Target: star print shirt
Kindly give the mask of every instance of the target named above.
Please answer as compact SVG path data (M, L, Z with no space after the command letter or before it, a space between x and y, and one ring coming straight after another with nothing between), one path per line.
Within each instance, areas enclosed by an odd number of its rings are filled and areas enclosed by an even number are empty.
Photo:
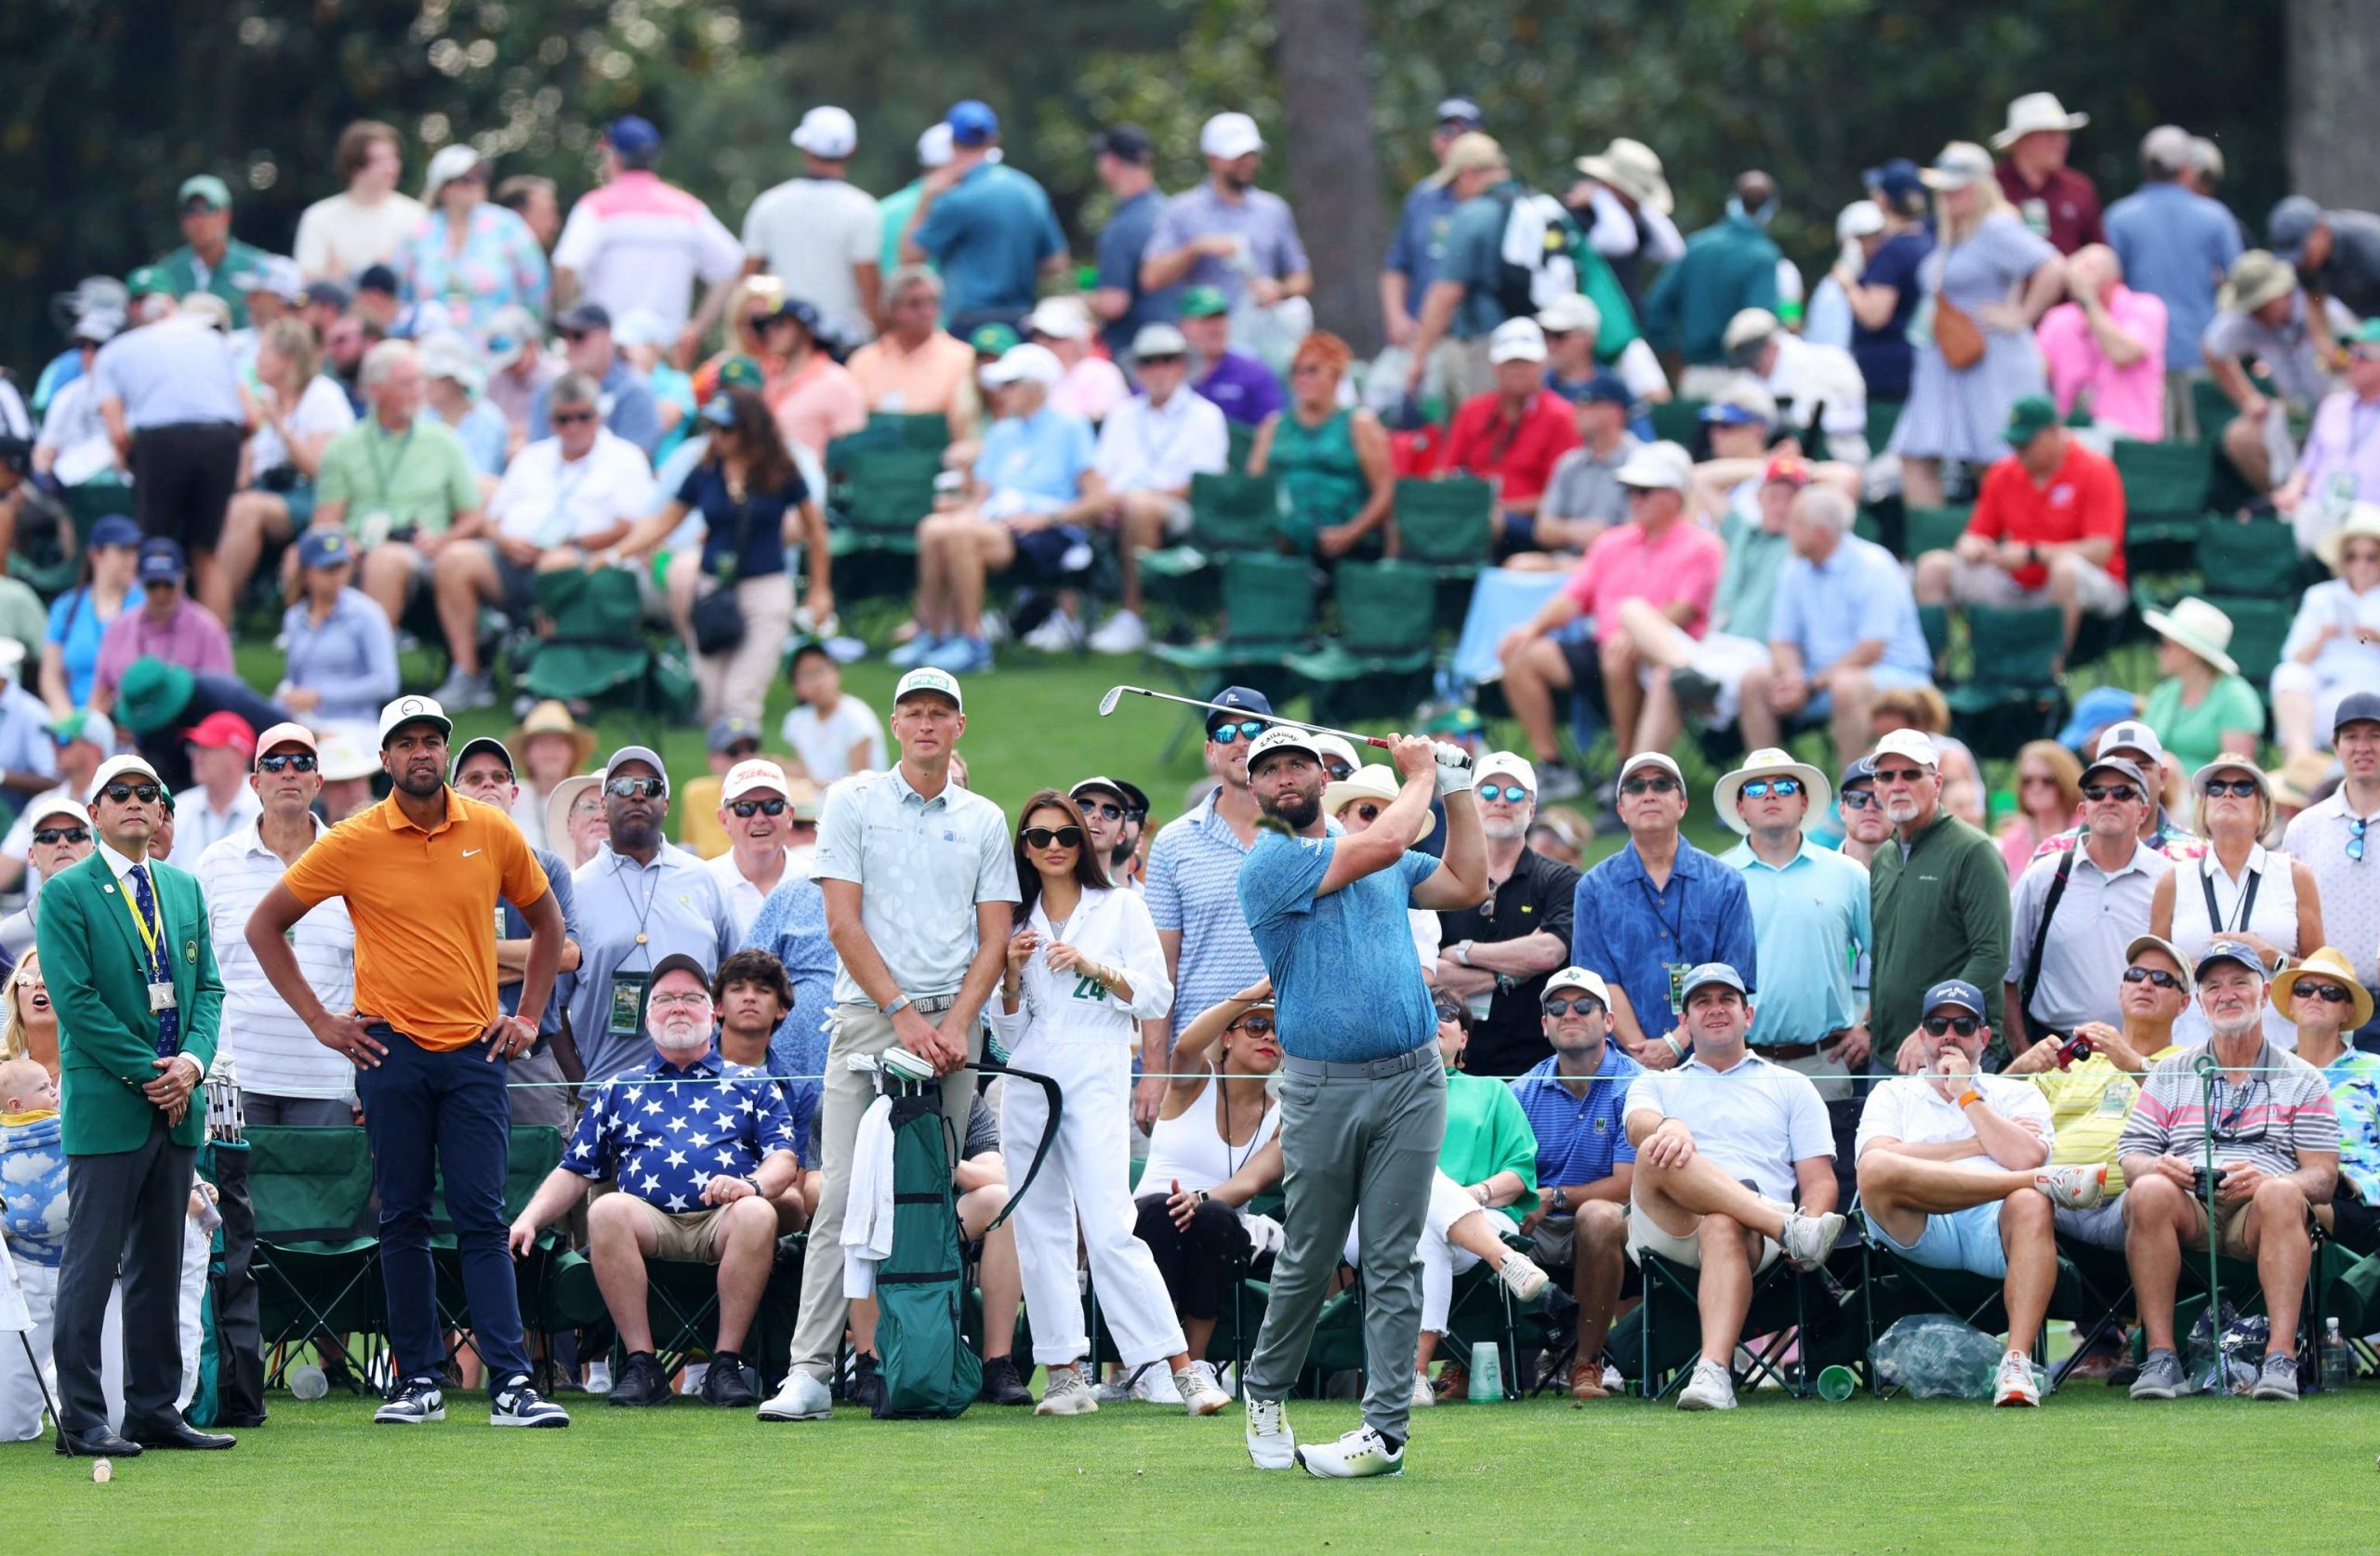
M796 1150L795 1131L777 1088L750 1068L726 1062L714 1051L682 1069L659 1059L605 1083L583 1115L562 1166L589 1180L602 1180L672 1215L703 1210L702 1191L713 1176L745 1177L756 1171L767 1154Z

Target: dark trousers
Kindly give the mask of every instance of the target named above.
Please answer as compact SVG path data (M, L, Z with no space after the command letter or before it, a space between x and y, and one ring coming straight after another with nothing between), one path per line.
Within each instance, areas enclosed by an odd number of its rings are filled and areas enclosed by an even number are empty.
M1221 1318L1234 1281L1248 1257L1251 1244L1235 1208L1211 1199L1198 1203L1187 1230L1178 1228L1167 1209L1167 1193L1140 1196L1135 1233L1148 1248L1180 1318L1210 1321Z
M236 486L243 434L239 426L218 423L184 423L142 429L133 433L129 460L133 477L134 516L145 535L173 537L190 552L212 552L219 538L229 503Z
M260 1297L253 1268L256 1241L256 1218L248 1188L248 1153L246 1145L217 1141L209 1148L211 1180L218 1189L223 1247L221 1269L212 1279L218 1361L212 1425L261 1422L265 1414L261 1346Z
M509 1124L506 1062L476 1044L456 1051L431 1051L381 1022L368 1029L389 1050L378 1067L358 1071L357 1085L372 1154L379 1212L380 1254L390 1338L398 1377L439 1376L447 1358L436 1306L436 1273L429 1245L433 1180L443 1168L445 1206L454 1229L473 1338L486 1367L491 1391L529 1369L502 1205L509 1167Z
M347 1127L354 1125L353 1111L346 1101L334 1099L295 1098L247 1090L241 1091L241 1110L245 1126L330 1127Z
M123 1312L125 1434L136 1438L173 1423L181 1385L178 1304L185 1227L196 1148L174 1144L160 1112L141 1146L124 1152L68 1156L69 1226L57 1290L53 1348L63 1430L79 1435L106 1426L106 1406L101 1382L101 1334L112 1286L121 1272L125 1287Z

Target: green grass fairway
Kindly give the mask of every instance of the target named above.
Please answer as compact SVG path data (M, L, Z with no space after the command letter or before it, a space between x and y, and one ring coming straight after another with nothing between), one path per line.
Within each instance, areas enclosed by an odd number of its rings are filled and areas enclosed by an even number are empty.
M2076 1386L2038 1412L1995 1412L1981 1404L1857 1401L1839 1405L1759 1394L1731 1416L1693 1416L1630 1401L1446 1406L1419 1416L1406 1476L1369 1483L1321 1483L1297 1471L1260 1474L1245 1459L1238 1409L1204 1422L1140 1404L1068 1420L979 1406L957 1422L884 1423L844 1410L829 1422L769 1425L681 1400L662 1411L628 1412L574 1393L568 1431L497 1431L485 1426L482 1396L449 1395L450 1420L419 1430L372 1427L364 1402L271 1400L272 1419L229 1454L156 1455L120 1464L106 1486L40 1442L0 1445L0 1497L16 1551L443 1549L474 1550L1221 1549L1677 1549L2254 1551L2370 1549L2380 1508L2380 1391L2370 1386L2292 1406L2201 1399L2141 1406L2095 1382ZM1293 1403L1291 1420L1310 1439L1355 1425L1355 1405Z

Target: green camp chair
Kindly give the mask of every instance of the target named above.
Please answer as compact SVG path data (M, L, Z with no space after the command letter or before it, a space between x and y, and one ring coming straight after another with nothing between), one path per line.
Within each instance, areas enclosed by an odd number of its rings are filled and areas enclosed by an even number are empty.
M1189 681L1219 687L1236 678L1224 672L1278 670L1312 630L1314 576L1311 565L1300 559L1258 553L1225 556L1220 566L1221 596L1224 617L1220 634L1213 640L1191 645L1153 644L1149 652Z
M1183 616L1204 615L1217 608L1217 562L1226 555L1274 552L1281 495L1274 477L1227 473L1194 475L1188 495L1191 513L1190 530L1180 544L1144 551L1138 560L1141 575L1150 593Z
M856 550L883 550L913 555L917 525L933 509L934 483L943 468L940 452L897 447L863 449L851 455L833 494L832 506L842 538L835 541L839 555Z
M642 605L635 575L622 567L589 570L572 569L536 574L535 580L536 615L548 629L539 633L516 676L517 683L535 697L626 706L641 718L650 718L660 706L654 680L655 654L644 639Z
M1973 654L1974 670L1969 680L1947 689L1946 699L1953 716L1955 731L1980 757L2013 758L2024 742L2051 735L2063 713L2066 700L2057 667L2065 648L2063 613L2056 605L2004 607L1972 605L1964 611Z
M1439 480L1404 478L1397 481L1394 491L1392 517L1400 560L1433 567L1441 578L1469 580L1492 559L1495 517L1493 488L1486 481L1466 476Z
M2206 598L2232 620L2233 633L2228 650L2241 675L2256 687L2264 687L2281 660L2283 649L2296 613L2296 599L2294 590L2289 597L2281 598L2210 593Z
M1767 1338L1757 1352L1739 1346L1744 1361L1734 1370L1738 1387L1771 1380L1801 1399L1810 1397L1813 1370L1848 1351L1840 1312L1843 1299L1827 1286L1823 1272L1801 1277L1782 1257L1757 1274L1743 1334ZM1658 1402L1685 1385L1699 1354L1699 1270L1643 1250L1644 1301L1611 1328L1606 1352L1646 1398ZM1794 1361L1785 1362L1785 1352L1797 1337L1801 1341Z
M271 1366L266 1386L277 1386L300 1349L311 1345L320 1357L343 1361L351 1377L363 1378L386 1327L378 1270L378 1243L372 1208L373 1167L365 1132L360 1127L256 1127L244 1132L249 1150L249 1189L257 1221L257 1248L252 1266L259 1294L261 1339ZM350 1351L349 1341L360 1337L363 1348Z
M2174 572L2185 565L2207 508L2213 456L2204 445L2194 443L2153 443L2124 440L2114 443L2112 456L2123 486L2125 504L2124 553L2128 574L2157 574Z
M2307 582L2296 547L2293 526L2280 520L2244 520L2208 514L2195 523L2195 559L2208 599L2218 592L2232 597L2287 595L2294 601Z
M1340 625L1338 637L1316 652L1291 654L1287 665L1306 685L1314 700L1314 715L1326 722L1343 724L1372 718L1402 717L1427 697L1432 668L1436 575L1435 569L1413 561L1393 560L1376 562L1342 562L1333 576Z
M1655 438L1676 442L1691 450L1700 427L1700 415L1708 402L1699 400L1678 398L1651 405L1649 415Z
M1973 511L1971 505L1937 508L1909 508L1905 509L1901 557L1910 562L1929 552L1950 550L1966 529Z
M1227 469L1234 474L1246 472L1256 435L1257 428L1236 421L1229 421L1227 425Z

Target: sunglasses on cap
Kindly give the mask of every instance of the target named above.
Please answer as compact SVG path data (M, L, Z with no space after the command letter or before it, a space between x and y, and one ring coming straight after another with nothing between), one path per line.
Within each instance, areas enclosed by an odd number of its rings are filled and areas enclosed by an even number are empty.
M65 828L54 827L44 827L33 832L33 837L36 843L45 846L56 845L61 841L79 845L88 840L90 835L86 828L77 826Z
M606 794L612 797L628 800L664 798L667 790L666 781L658 777L651 778L615 777L607 781L603 786Z
M315 755L307 753L283 753L260 757L256 764L259 771L269 773L294 771L300 773L311 773L317 770L319 760Z
M1783 777L1767 780L1756 780L1745 783L1739 790L1740 798L1757 799L1774 795L1780 798L1790 798L1804 792L1800 780L1790 777Z
M1974 1035L1981 1024L1977 1019L1969 1014L1953 1017L1927 1016L1922 1022L1923 1029L1929 1035L1938 1037L1952 1033L1963 1038Z
M1266 721L1254 719L1223 722L1210 726L1207 732L1207 738L1213 743L1228 745L1240 740L1252 741L1269 726Z
M1517 784L1498 785L1488 784L1477 786L1478 798L1485 801L1501 801L1518 803L1527 800L1529 792Z
M1605 1006L1591 996L1580 995L1569 999L1553 997L1543 1000L1541 1008L1546 1015L1557 1018L1574 1013L1584 1018L1603 1013Z
M1677 780L1665 774L1647 777L1631 777L1620 785L1621 793L1630 796L1638 796L1647 793L1662 795L1677 792L1679 785Z
M2122 982L2137 984L2145 982L2158 988L2182 993L2184 986L2181 980L2173 973L2135 964L2126 968L2122 976Z
M110 784L101 793L106 799L120 804L134 800L145 805L157 802L163 794L162 788L154 784L129 785L120 784Z
M1078 848L1083 840L1082 828L1070 824L1054 829L1044 827L1028 827L1020 835L1029 848L1045 849L1054 845L1065 848Z
M787 808L787 801L782 798L773 798L762 800L738 800L731 803L728 808L737 818L747 819L757 813L774 817L781 815Z

